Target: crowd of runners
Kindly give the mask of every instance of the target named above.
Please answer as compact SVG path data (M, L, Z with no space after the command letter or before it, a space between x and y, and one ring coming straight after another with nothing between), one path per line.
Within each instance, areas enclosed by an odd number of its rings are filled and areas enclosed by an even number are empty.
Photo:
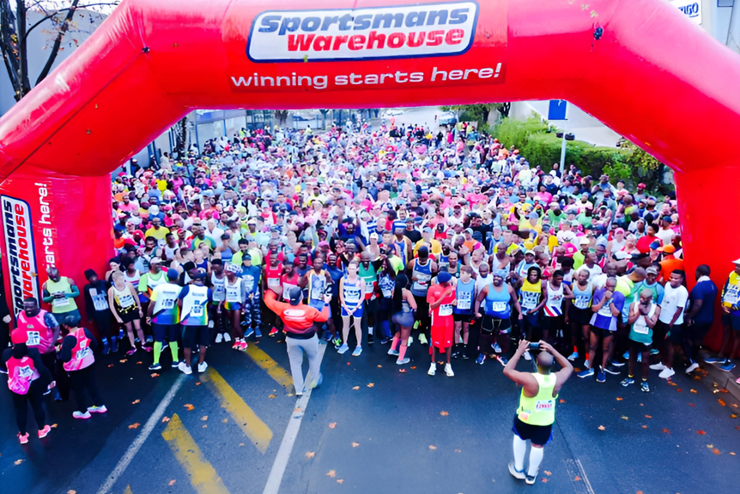
M367 123L318 131L265 128L211 141L178 160L165 154L154 167L114 176L112 198L115 245L106 271L89 269L82 288L52 267L41 300L29 299L13 323L12 346L1 355L17 408L20 442L27 442L26 407L33 407L41 438L49 433L41 405L45 392L63 400L71 387L79 404L74 416L82 420L106 410L95 382L93 351L151 354L150 371L169 366L186 374L206 371L209 346L226 345L245 352L252 341L267 336L286 341L297 395L304 391L300 364L305 351L312 366L313 386L321 385L315 349L321 339L341 353L362 359L364 345L386 345L389 357L399 366L427 358L430 377L438 373L437 353L444 354L444 375L454 377L453 360L506 366L512 356L529 360L545 345L581 369L577 376L604 382L608 373L649 393L648 381L697 369L699 345L714 321L715 298L721 296L726 330L720 360L727 371L740 345L740 258L720 294L704 264L691 274L683 270L681 234L675 197L650 196L643 183L628 191L623 181L611 183L608 176L589 177L574 166L546 170L530 166L524 156L490 136L461 124L450 127L396 124L393 118L374 129ZM687 277L695 277L692 291L686 290Z

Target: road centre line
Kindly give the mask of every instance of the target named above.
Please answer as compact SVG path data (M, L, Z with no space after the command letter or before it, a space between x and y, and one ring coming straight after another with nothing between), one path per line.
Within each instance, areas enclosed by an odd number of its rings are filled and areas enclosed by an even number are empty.
M289 389L293 383L291 374L282 367L266 353L255 344L250 344L247 349L246 352L252 360L279 384L284 388Z
M295 443L302 421L308 403L312 392L310 385L307 385L304 394L296 401L294 413L292 413L283 438L269 475L263 494L278 494L283 477ZM327 346L326 344L319 344L319 355L320 363L322 362ZM313 378L309 370L305 382L308 384L312 382Z
M147 421L139 434L134 440L122 457L103 485L98 489L97 494L108 494L129 465L157 424L181 387L186 379L185 375L181 374L176 380L168 392Z
M192 437L184 426L178 415L174 414L166 428L162 433L162 437L167 441L176 458L188 475L192 486L200 494L229 494L228 489L224 486L223 482L211 464L204 456Z
M577 494L594 494L594 491L588 479L580 460L566 459L565 458L564 463L575 492ZM579 476L581 480L574 480Z
M249 438L260 452L264 454L273 436L272 431L255 413L213 367L209 367L207 371L200 376L200 380L206 383L210 389L219 399L222 407L230 414L237 424Z

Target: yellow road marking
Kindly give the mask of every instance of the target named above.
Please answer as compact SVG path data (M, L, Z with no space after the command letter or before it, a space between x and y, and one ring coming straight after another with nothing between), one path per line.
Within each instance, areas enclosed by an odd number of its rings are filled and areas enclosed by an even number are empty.
M220 399L222 408L226 409L243 431L249 438L260 452L264 454L273 436L271 429L264 423L244 401L223 378L220 374L211 367L201 377L202 382L206 382L216 396Z
M246 352L259 367L266 371L268 375L274 379L279 384L285 388L289 388L293 383L291 374L288 372L255 344L248 345L248 347Z
M122 494L132 494L132 491L130 485L128 485L124 491L124 493Z
M205 458L192 437L185 428L178 415L174 414L162 435L170 447L178 461L190 477L191 484L199 494L229 494L221 479L213 467ZM126 492L131 492L129 488Z

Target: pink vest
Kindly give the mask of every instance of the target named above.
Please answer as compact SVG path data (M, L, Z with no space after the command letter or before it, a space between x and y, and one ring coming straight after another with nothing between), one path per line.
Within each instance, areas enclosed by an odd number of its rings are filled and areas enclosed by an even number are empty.
M11 391L20 395L26 395L32 382L40 377L38 371L35 367L33 360L28 355L20 359L12 357L6 363L9 377L8 382L8 386Z
M63 368L68 372L81 370L88 367L94 363L94 357L93 352L90 348L90 340L85 334L84 328L77 328L70 335L75 337L77 341L76 345L72 351L72 357L70 361L63 363Z
M18 328L25 330L28 335L27 347L31 348L35 348L42 354L46 353L50 347L54 346L55 342L52 341L53 333L51 329L46 326L44 319L46 311L40 310L38 314L34 317L29 318L24 311L19 312L17 317L18 323Z

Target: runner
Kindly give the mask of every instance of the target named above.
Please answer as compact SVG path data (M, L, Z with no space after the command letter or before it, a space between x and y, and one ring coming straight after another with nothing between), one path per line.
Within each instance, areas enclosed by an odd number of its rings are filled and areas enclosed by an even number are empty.
M79 289L71 278L63 277L60 275L58 269L54 267L50 267L47 272L49 279L42 285L43 298L43 302L51 304L53 314L58 318L68 315L70 315L76 318L75 324L79 323L81 317L76 303L74 299L80 295Z
M148 307L147 318L153 329L154 342L153 347L153 364L149 366L149 370L154 371L161 370L160 358L165 340L168 343L172 357L171 368L179 368L179 355L178 340L181 331L179 325L180 315L177 301L182 288L176 284L178 273L171 268L167 273L167 283L157 285L152 292L150 298L151 302Z
M427 294L431 280L438 270L436 262L429 258L429 251L427 246L423 245L418 250L418 256L410 261L407 265L407 272L410 276L411 282L411 293L415 296L417 308L416 315L416 323L420 332L419 339L422 344L428 344L428 338L427 334L429 330L431 321L429 315L430 314L427 299Z
M89 323L95 321L103 344L103 355L109 354L110 352L117 353L118 349L118 342L117 335L113 334L111 330L111 325L112 313L108 304L107 289L106 283L98 278L96 272L90 268L85 271L85 276L89 283L83 289L87 317Z
M673 368L674 360L674 346L680 346L683 338L684 313L688 300L688 292L682 284L685 276L683 271L675 270L670 274L669 283L665 285L665 292L660 311L659 323L656 329L656 341L660 344L661 362L651 365L650 369L661 371L659 377L667 379L676 374Z
M471 322L474 318L473 305L476 298L476 294L475 281L472 279L473 271L470 266L462 266L460 269L460 278L455 287L455 295L456 303L453 309L454 333L452 357L456 359L461 356L464 360L469 358L467 354L464 350L469 341L469 327Z
M616 290L617 284L617 279L613 277L608 277L604 287L596 289L593 296L591 308L593 313L590 322L590 329L588 359L589 366L584 370L577 373L579 378L594 376L594 365L598 370L596 380L600 383L606 382L605 371L618 376L619 371L607 364L611 361L613 350L614 336L617 329L617 322L620 317L625 298L623 294ZM601 365L595 365L595 356L601 341L602 359Z
M73 412L73 417L77 419L91 419L91 413L108 413L99 392L96 381L94 352L98 345L92 333L84 328L77 327L75 323L75 316L66 315L61 324L67 334L64 338L58 358L63 362L63 369L68 373L70 384L75 396L78 405L77 410ZM91 395L88 400L86 394Z
M628 375L620 384L625 387L635 383L635 365L639 358L641 362L641 391L650 392L648 381L650 352L653 341L653 329L658 321L661 310L660 306L652 302L653 294L649 289L643 289L639 295L639 299L632 302L630 306L628 322L630 326L629 340L630 341Z
M360 356L362 352L362 335L361 322L362 318L365 287L365 283L363 279L358 277L359 263L356 261L351 261L347 267L347 275L340 280L339 289L339 298L342 309L343 335L343 343L337 350L339 354L343 354L349 349L348 345L351 319L355 330L356 343L356 347L352 354L354 356Z
M178 369L186 375L192 374L192 367L191 356L192 352L197 350L199 354L197 369L199 373L205 372L208 366L205 360L207 348L210 343L208 331L209 324L208 305L213 303L213 294L212 289L204 285L205 273L199 272L193 274L193 279L191 283L182 288L178 297L178 306L181 314L179 322L182 326L182 337L184 353L184 361L179 362Z
M434 376L436 372L436 349L446 354L445 374L449 377L455 377L450 362L454 328L453 313L453 308L457 303L455 296L455 288L450 282L452 277L445 271L441 271L437 277L438 283L429 288L427 299L431 312L431 335L432 339L430 347L431 365L427 375Z
M215 340L216 344L223 342L228 343L232 341L231 335L227 328L228 323L229 323L222 310L222 303L225 299L225 291L226 275L224 271L225 266L222 260L217 258L211 261L211 271L210 276L207 276L207 283L204 283L212 290L212 301L209 307L209 313L208 328L215 328L216 335Z
M241 318L246 309L246 303L247 293L245 287L245 281L241 278L237 276L241 271L239 267L231 263L227 263L225 268L226 274L226 279L224 283L224 300L220 302L217 313L221 313L225 312L225 319L230 325L230 330L225 331L224 334L233 334L234 343L232 349L242 351L246 351L248 344L245 339L241 324Z
M700 346L714 322L714 308L718 291L717 287L709 277L711 271L708 265L704 264L697 267L696 272L696 283L689 294L690 305L685 315L686 324L682 341L682 348L685 355L689 358L690 364L685 373L689 374L699 367L698 356Z
M113 283L108 292L109 304L112 310L113 315L120 325L124 327L129 338L130 348L126 353L127 357L133 355L137 350L134 334L135 329L141 345L141 349L147 352L151 351L150 347L146 346L144 334L141 325L141 319L144 317L138 295L133 285L124 280L124 273L114 272L112 276Z
M511 307L515 309L519 315L520 324L523 318L522 311L513 286L504 283L506 272L500 269L493 272L491 284L484 287L479 293L476 299L475 309L476 317L481 319L481 331L478 348L480 353L475 363L482 365L487 357L493 354L494 344L498 343L501 349L501 354L496 358L505 366L508 361L507 357L509 350L509 334L511 330ZM482 302L485 302L483 315L480 310Z
M397 356L396 364L403 365L409 362L409 358L405 356L411 335L412 327L414 323L414 316L413 312L417 310L416 299L408 288L409 284L408 277L402 273L396 277L393 293L393 313L392 320L398 326L398 330L394 334L390 349L387 351L388 355Z
M723 313L722 315L723 337L718 357L704 359L708 363L719 363L722 370L726 372L730 372L735 368L735 364L731 360L740 350L740 259L737 259L733 261L734 267L734 271L730 273L724 285L720 296Z

